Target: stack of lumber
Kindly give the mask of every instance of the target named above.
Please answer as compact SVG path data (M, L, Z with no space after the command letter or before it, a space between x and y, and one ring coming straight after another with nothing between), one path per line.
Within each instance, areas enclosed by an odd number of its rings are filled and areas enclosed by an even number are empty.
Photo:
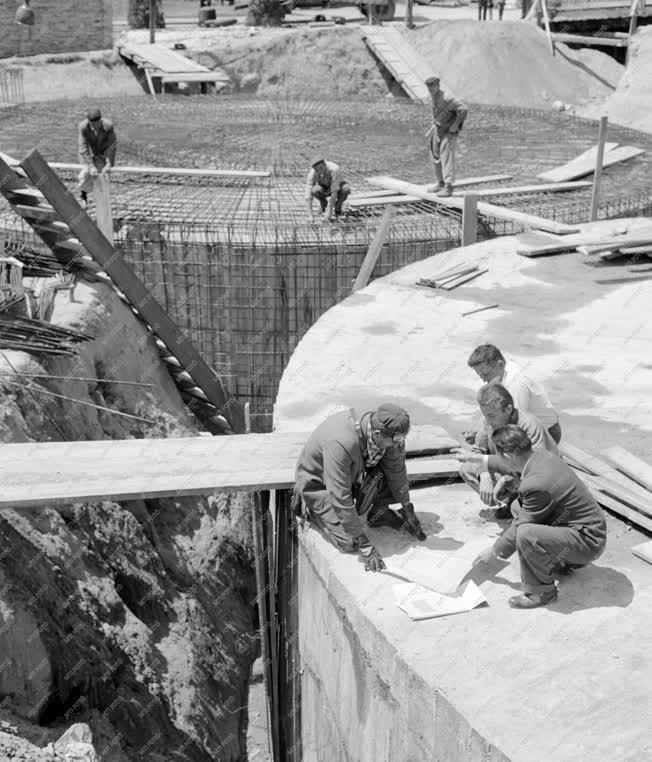
M518 244L517 254L528 257L537 257L568 253L576 251L590 256L599 255L601 259L611 259L623 256L637 256L652 255L652 224L648 227L640 227L629 231L625 228L619 234L607 233L587 233L579 236L565 237L532 232L523 233L516 236Z
M480 269L478 265L464 263L446 269L435 275L435 277L430 279L423 278L417 281L417 285L449 291L487 272L487 269Z
M551 183L565 183L595 172L598 147L594 146L564 165L559 166L538 175L538 179ZM616 143L606 142L604 148L604 152L602 165L603 169L617 163L628 160L642 154L645 150L632 146L620 146Z
M39 320L0 313L0 348L21 350L29 352L62 355L72 355L77 354L75 344L94 338L88 334L78 331L53 325Z
M62 270L62 265L54 254L54 253L48 250L40 251L27 246L17 241L4 241L0 243L0 257L15 257L24 265L23 272L24 277L42 277L59 274Z
M601 457L590 454L570 444L561 443L560 452L569 464L578 471L579 475L591 490L597 501L606 509L648 531L652 532L652 467L621 447L613 447L604 451Z

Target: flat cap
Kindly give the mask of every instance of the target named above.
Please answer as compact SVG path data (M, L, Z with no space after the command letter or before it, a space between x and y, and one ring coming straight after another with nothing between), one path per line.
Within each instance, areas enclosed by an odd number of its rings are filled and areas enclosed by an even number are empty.
M403 434L407 434L410 428L410 417L406 410L392 403L382 403L372 415L372 423L381 431L393 434L399 433Z
M311 164L312 168L313 167L325 161L322 155L317 155L312 159Z
M438 85L440 82L440 78L434 75L430 75L425 81L425 83L428 87L428 85L437 83Z
M93 121L97 120L101 118L101 113L100 109L96 108L92 108L87 111L87 117L89 121Z

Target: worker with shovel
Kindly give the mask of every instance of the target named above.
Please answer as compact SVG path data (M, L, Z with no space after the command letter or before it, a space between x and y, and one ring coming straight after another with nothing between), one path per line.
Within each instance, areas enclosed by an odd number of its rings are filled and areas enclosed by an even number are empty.
M305 198L310 219L314 221L313 206L313 199L317 199L320 203L321 211L323 215L322 222L326 223L332 220L333 215L338 216L342 213L342 205L351 192L348 184L344 180L340 166L334 162L326 160L321 156L317 156L313 160L307 177Z
M518 495L520 507L510 527L488 548L475 559L474 565L507 559L516 551L519 557L523 594L509 598L509 604L512 608L529 609L548 604L556 600L558 594L554 574L567 574L597 559L603 552L606 542L606 521L602 510L585 484L559 456L545 451L534 451L529 437L518 425L508 425L493 431L493 438L498 454L510 462L513 469L520 477Z
M99 109L95 108L89 110L86 118L79 124L78 149L82 167L78 180L78 187L83 205L87 209L88 199L88 192L93 189L96 178L102 173L107 177L115 163L117 147L117 140L112 122L103 118Z
M311 520L337 548L345 552L358 552L367 571L381 571L386 568L382 558L366 536L363 516L370 527L404 528L422 542L426 538L410 500L405 455L405 439L410 427L409 415L404 409L391 403L385 403L358 418L353 409L332 415L319 425L307 440L297 463L293 506L295 513ZM393 503L402 505L398 513L388 506Z
M450 197L453 193L453 186L455 178L455 155L457 138L466 118L468 111L465 105L446 89L441 87L439 77L432 76L424 81L428 89L432 104L433 125L426 134L426 138L430 138L430 148L436 183L437 196Z

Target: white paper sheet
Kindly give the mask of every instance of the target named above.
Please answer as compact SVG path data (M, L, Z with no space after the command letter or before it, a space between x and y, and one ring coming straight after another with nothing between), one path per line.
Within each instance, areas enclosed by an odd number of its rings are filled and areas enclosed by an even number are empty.
M394 586L394 594L397 605L416 621L469 611L486 602L485 596L473 581L467 581L455 595L444 595L412 583L402 583Z
M479 553L491 545L492 539L485 537L473 539L454 551L434 553L430 548L417 546L413 549L407 557L386 558L385 562L388 571L434 591L445 594L454 594L466 574L471 570L473 561Z

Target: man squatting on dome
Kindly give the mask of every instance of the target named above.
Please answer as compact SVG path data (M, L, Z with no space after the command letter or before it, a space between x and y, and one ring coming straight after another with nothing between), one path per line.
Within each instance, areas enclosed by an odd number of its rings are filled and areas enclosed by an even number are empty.
M353 409L330 416L310 435L298 459L293 508L320 528L334 545L344 552L358 552L364 561L366 571L383 571L384 562L365 534L364 517L370 527L388 526L398 529L405 528L422 542L426 538L410 502L405 456L405 440L410 428L409 413L395 405L386 402L375 411L366 413L358 420ZM603 512L586 486L554 450L554 441L536 451L527 433L518 425L510 423L491 430L493 451L488 467L499 476L494 486L494 495L499 502L508 493L514 518L510 526L494 544L475 559L474 564L507 559L517 551L524 594L510 598L509 605L515 608L533 608L553 602L558 597L553 573L566 574L597 559L603 552L606 542L606 524ZM402 506L398 513L388 507L393 502ZM499 396L502 403L505 390L501 387ZM535 430L548 431L537 423Z

